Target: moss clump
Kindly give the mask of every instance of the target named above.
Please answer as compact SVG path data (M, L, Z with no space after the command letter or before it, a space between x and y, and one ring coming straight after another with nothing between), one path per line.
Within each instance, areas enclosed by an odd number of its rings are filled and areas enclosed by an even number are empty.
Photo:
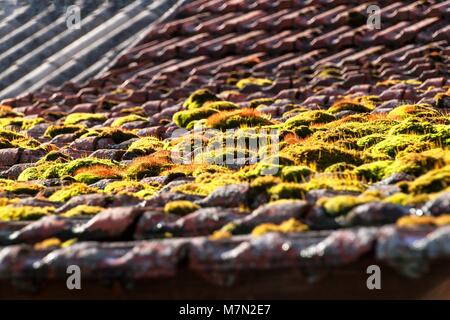
M98 206L83 205L79 205L61 214L61 216L69 218L84 216L92 216L97 214L103 210L105 208Z
M63 163L64 162L68 162L72 160L73 159L69 156L65 154L58 151L52 151L48 153L43 157L36 163L37 165L44 164L50 162L59 162Z
M96 165L88 167L81 168L76 171L74 175L75 181L82 182L87 184L91 184L103 179L112 179L121 178L121 172L118 168L101 165Z
M350 174L318 174L313 176L306 182L301 184L304 189L308 191L319 189L326 189L338 191L363 192L366 188L366 184L359 180L356 175Z
M274 186L269 189L268 188L268 193L270 196L272 201L278 200L281 199L303 199L305 195L306 191L304 187L300 184L296 183L281 183L279 184Z
M190 201L172 201L167 203L164 207L164 212L168 214L172 214L179 215L183 216L193 212L199 209L200 207L199 205L195 204Z
M318 124L331 122L337 119L333 115L327 112L319 110L313 110L309 111L306 111L288 119L284 124L284 129L290 129L295 128L301 126L308 126L314 124Z
M374 133L375 134L368 135L361 138L356 141L356 145L361 149L366 149L371 147L372 146L377 144L386 139L386 137L384 134Z
M47 128L44 134L44 136L49 138L53 138L59 135L64 134L74 133L80 136L86 132L86 130L83 126L77 125L66 125L62 126L52 125Z
M434 97L435 101L435 104L437 108L450 108L450 94L446 93L439 93Z
M135 138L139 137L138 136L130 131L124 129L116 128L112 128L106 127L108 128L95 129L91 129L86 133L82 136L82 138L91 136L95 136L99 138L100 139L104 138L107 139L111 139L116 143L121 143L125 141Z
M90 187L83 183L74 183L70 185L63 187L59 190L52 194L48 199L51 201L60 202L64 202L70 199L75 196L86 194L97 193L98 189L91 187Z
M112 122L111 127L119 127L127 123L137 121L144 121L148 122L148 119L142 116L132 114L118 118Z
M45 122L46 121L42 118L30 118L20 117L17 117L13 118L0 118L0 127L3 128L10 126L14 127L18 127L18 129L23 130L28 130L32 128L37 124Z
M107 120L105 116L101 114L87 113L72 113L67 116L64 122L64 125L75 125L81 122L88 121L92 121L103 122Z
M403 173L410 174L416 176L423 174L428 171L443 166L450 161L450 155L449 151L438 148L429 150L419 153L403 153L397 157L397 159L390 165L386 168L384 177L387 177L395 173Z
M294 233L303 232L308 230L308 226L293 218L285 221L278 225L270 223L266 223L259 225L252 230L252 236L260 236L267 233L271 232L290 233Z
M210 127L223 130L227 129L243 127L251 127L268 125L272 125L273 123L268 117L259 112L254 109L248 108L232 111L223 111L219 113L209 116L207 120L207 125Z
M303 181L308 177L314 173L314 170L313 170L306 166L286 166L282 168L281 173L281 177L284 181L293 182L299 182Z
M145 137L133 142L129 147L127 151L131 153L133 153L141 155L147 155L155 152L162 149L164 145L164 143L157 138L155 137Z
M345 162L340 162L335 164L334 164L326 168L324 172L327 173L342 173L347 171L349 172L353 171L356 167L354 165L348 164Z
M0 221L31 220L36 220L44 216L51 215L54 211L54 207L42 207L24 206L20 207L6 206L4 207L0 207Z
M414 116L419 117L434 117L439 116L439 112L437 110L433 109L431 105L427 104L417 104L415 105L402 105L397 107L388 113L388 117L394 119L398 118L402 119Z
M264 78L260 78L248 77L250 78L245 78L240 80L236 83L236 87L240 89L241 90L250 85L261 86L270 86L273 82L272 80Z
M219 112L218 110L206 107L191 109L188 110L176 112L173 116L173 120L177 126L182 127L187 127L190 123L194 121L208 118L210 116Z
M320 142L312 143L299 143L288 147L282 152L301 163L303 163L312 168L316 167L318 170L322 170L336 163L344 162L355 165L361 164L361 154L356 151L344 149L333 144Z
M336 216L345 214L355 207L361 204L368 203L368 202L378 200L373 197L366 197L346 195L340 195L331 198L321 199L320 198L319 202L324 208L326 213L332 216Z
M385 137L387 138L368 149L369 153L374 156L387 156L393 158L401 151L408 152L418 152L433 148L434 144L431 143L422 139L421 136L412 134L402 134L398 135Z
M445 166L445 167L437 169L432 170L419 177L410 183L409 190L415 194L428 193L437 192L442 190L450 186L450 166Z
M429 200L430 200L430 196L427 194L413 195L415 194L407 194L402 192L398 192L396 193L383 199L383 202L387 202L397 204L404 206L418 206L423 204Z
M256 108L261 105L265 105L267 106L272 104L277 100L273 98L260 98L258 99L254 99L248 102L247 106L250 108Z
M199 89L192 93L184 103L183 106L189 110L194 109L201 108L205 103L209 102L220 101L221 99L217 97L217 96L207 89Z
M160 174L164 170L170 168L170 162L167 156L161 155L152 155L150 156L145 156L134 159L132 163L128 167L126 171L127 177L133 179L141 179L145 177L156 176Z
M237 104L227 101L217 101L213 102L208 102L204 104L204 107L220 111L227 111L239 109L239 107Z
M398 227L405 228L411 228L423 226L442 226L450 224L450 214L445 214L437 217L427 216L405 216L398 219L396 223Z
M107 193L111 193L115 194L120 193L134 193L142 190L146 187L142 183L135 181L115 181L110 183L105 187L104 191Z
M408 134L421 134L432 133L434 132L434 128L432 124L419 118L406 118L400 123L392 127L390 131L389 130L389 135Z
M282 181L280 178L273 176L260 176L262 177L258 177L253 180L252 180L250 185L252 189L258 192L259 191L265 191L272 187L282 183Z
M353 99L344 99L334 103L327 111L333 114L338 113L342 111L352 111L360 113L365 113L373 111L373 107L370 107L358 102L357 100Z
M14 194L20 194L35 195L39 192L45 188L42 185L38 184L25 183L21 182L16 182L3 188L3 192L4 191Z
M354 170L354 172L357 176L365 179L368 181L376 181L381 180L384 176L385 178L387 168L394 162L390 160L380 160L382 161L377 161L366 164L364 164L358 167Z

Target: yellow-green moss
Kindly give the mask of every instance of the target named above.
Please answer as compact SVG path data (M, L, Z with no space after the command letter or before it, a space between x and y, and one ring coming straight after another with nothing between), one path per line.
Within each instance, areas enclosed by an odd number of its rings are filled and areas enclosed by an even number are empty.
M79 205L61 214L61 216L69 218L75 217L86 216L92 216L97 214L103 210L105 208L98 206L83 205Z
M301 126L315 124L325 123L334 121L336 118L331 114L327 112L319 110L312 110L310 111L306 111L288 119L284 124L284 128L289 129L295 128Z
M87 186L86 184L82 183L74 183L70 185L62 187L61 189L53 193L49 198L50 201L63 202L64 202L70 199L75 196L86 194L97 193L99 190L95 188Z
M211 102L218 101L222 100L217 97L217 96L207 89L198 89L190 95L186 101L184 102L183 106L188 109L195 109L200 108L207 102Z
M304 187L301 184L297 183L281 183L279 184L274 186L268 189L268 194L270 195L271 199L271 200L288 199L303 199L305 195L306 191Z
M281 177L284 181L293 182L299 182L303 181L309 176L314 173L314 170L306 166L286 166L281 169Z
M64 125L60 126L56 125L52 125L47 128L44 134L45 137L52 138L62 134L74 133L78 136L80 136L86 132L86 130L83 126L77 125Z
M118 118L112 122L111 127L119 127L127 123L137 121L147 121L148 123L148 119L145 117L138 115L134 114L132 114Z
M43 185L38 184L34 184L21 182L15 182L10 185L3 188L3 192L4 191L15 194L22 194L35 195L40 191L44 189Z
M271 223L267 223L261 224L254 228L252 232L252 236L260 236L267 233L271 232L290 233L294 233L303 232L308 230L308 226L293 218L285 221L278 225Z
M367 197L347 195L339 195L331 198L321 199L320 198L319 202L324 208L326 213L330 215L335 216L342 215L348 212L353 208L361 204L367 203L371 201L378 200L373 197Z
M205 119L214 114L219 112L218 110L206 107L200 107L202 108L197 108L176 112L173 116L173 120L177 126L182 127L186 127L192 122L198 120Z
M433 109L431 105L427 104L410 104L406 105L402 105L397 107L389 112L388 115L389 118L405 118L413 116L420 117L432 117L439 116L439 112L437 110Z
M268 116L261 113L254 109L248 108L231 111L223 111L219 113L209 116L207 120L207 124L209 127L223 130L227 129L243 127L252 127L270 125L274 123Z
M141 155L147 155L156 152L157 150L161 150L164 146L164 143L157 138L155 137L145 137L133 142L129 147L127 151L133 153Z
M240 80L236 83L236 87L240 89L242 89L249 85L264 86L269 86L273 83L272 80L264 78L260 78L248 77L250 78L245 78Z
M86 121L94 121L103 122L107 119L105 115L92 113L74 113L70 114L65 118L64 125L75 125L81 122Z
M432 170L419 177L410 183L409 190L416 194L437 192L442 190L450 186L450 166L445 166L445 167L437 169Z
M164 207L164 212L168 214L182 215L186 215L195 211L199 209L201 207L200 206L190 201L185 201L182 200L178 201L172 201L167 203Z
M28 220L36 220L44 216L51 215L54 211L54 207L41 207L25 206L17 207L9 206L0 207L0 221Z
M220 111L227 111L239 109L239 107L237 104L227 101L216 101L212 102L208 102L204 104L204 107Z

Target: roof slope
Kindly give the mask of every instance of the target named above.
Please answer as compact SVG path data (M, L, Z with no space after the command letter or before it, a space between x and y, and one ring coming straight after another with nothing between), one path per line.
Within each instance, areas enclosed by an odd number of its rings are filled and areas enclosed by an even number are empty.
M450 98L449 77L450 1L378 1L381 7L381 29L374 29L367 25L369 1L330 0L257 0L199 0L182 3L149 28L148 33L117 56L112 48L94 45L110 63L106 69L85 81L63 83L62 87L47 87L2 101L0 141L0 233L0 280L31 278L40 284L52 276L64 279L66 265L78 264L89 278L123 279L128 282L170 278L187 274L199 274L216 285L230 285L237 271L271 272L285 269L321 272L330 268L339 269L368 257L412 277L423 275L436 260L449 264L450 135L449 118ZM232 134L226 129L240 129L245 143L225 149L209 149L198 157L196 125L216 130L212 136L200 132L200 146L223 146L222 136ZM275 131L276 141L264 142L261 149L280 162L251 163L252 156L258 157L249 142L258 130ZM174 157L187 147L191 152L185 155L195 163L181 163ZM101 68L95 63L90 70L74 77L79 80ZM62 67L77 71L83 58ZM216 163L229 156L244 162ZM263 174L267 168L276 169L273 175ZM54 61L65 59L62 53Z

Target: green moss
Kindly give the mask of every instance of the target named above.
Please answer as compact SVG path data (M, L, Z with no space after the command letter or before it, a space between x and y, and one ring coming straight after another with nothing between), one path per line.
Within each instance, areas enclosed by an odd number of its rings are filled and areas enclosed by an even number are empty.
M423 140L421 136L412 134L398 134L400 135L389 136L384 140L380 142L368 149L369 153L375 156L386 155L392 158L396 156L400 151L411 152L418 152L433 148L433 144L429 142Z
M293 182L299 182L303 181L309 176L315 172L307 166L286 166L282 168L281 172L281 176L284 181Z
M37 124L45 122L45 120L44 119L39 117L37 118L13 117L15 118L0 118L0 127L3 128L10 126L18 127L22 130L28 130L32 128Z
M186 127L193 121L198 120L205 119L214 114L219 112L219 111L211 108L205 107L200 108L190 109L188 110L176 112L173 116L173 122L180 127Z
M427 194L413 195L415 194L407 194L402 192L398 192L384 199L383 198L383 202L387 202L397 204L404 206L416 206L421 205L430 200L430 196Z
M312 124L317 124L330 122L336 119L333 115L327 112L319 110L313 110L309 111L305 111L293 117L288 119L284 124L284 129L290 129L295 128L301 126L308 126Z
M265 191L272 187L282 183L281 179L277 177L268 175L269 176L261 176L256 178L252 181L250 185L252 189L258 192L259 191Z
M208 117L207 121L207 125L212 128L224 130L229 129L243 127L253 127L271 125L274 123L269 119L269 117L253 109L248 108L232 111L223 111Z
M328 109L328 113L329 112L333 114L338 113L342 111L352 111L360 113L365 113L370 112L374 109L363 104L353 100L342 100L335 103Z
M61 126L53 125L47 128L44 134L45 137L52 138L62 134L75 133L79 136L80 136L86 132L86 130L83 126L77 125L65 125Z
M107 120L106 116L102 115L103 114L87 113L74 113L70 114L65 118L64 125L75 125L81 122L86 121L94 121L103 122Z
M104 138L111 139L116 143L118 144L131 139L135 138L139 137L138 136L130 131L118 128L112 128L106 127L108 128L95 129L91 129L81 137L84 137L95 136L99 138Z
M397 107L391 111L389 112L388 117L393 118L406 118L414 116L419 117L432 117L439 116L439 112L431 107L431 105L427 104L418 104L414 105L402 105Z
M356 141L357 146L362 149L366 149L371 147L372 146L377 144L386 139L386 136L382 134L377 133L373 133L375 134L368 135L361 138Z
M409 190L415 194L428 193L437 192L442 190L450 186L450 166L445 166L445 167L437 169L432 170L419 177L410 183Z
M17 182L3 188L3 192L4 191L15 194L20 194L35 195L40 191L44 189L43 185L38 184L34 184L19 182Z
M264 78L260 78L248 77L250 78L245 78L240 80L236 83L236 87L242 90L244 88L249 85L264 86L269 86L273 83L272 80Z
M439 93L433 98L435 99L435 103L437 108L450 108L450 95L447 93Z
M37 165L44 164L48 162L55 162L53 161L62 162L67 162L73 159L69 156L65 154L58 151L52 151L48 153L43 157L36 163Z
M98 206L83 205L79 205L61 214L61 216L69 218L84 216L93 216L97 214L103 210L105 208Z
M289 146L283 152L294 159L296 159L299 163L303 163L312 168L316 167L319 170L323 170L335 163L346 162L346 163L356 165L361 164L361 154L355 151L338 147L334 145L321 142L315 142L317 143L305 144L301 143Z
M310 177L310 179L306 182L302 183L303 190L309 191L319 189L325 189L338 191L361 192L365 191L367 186L354 175L350 174L317 174Z
M114 194L126 192L127 193L132 193L137 192L144 189L145 185L139 182L135 181L115 181L110 183L105 187L104 191L107 193L114 193Z
M287 183L281 183L272 187L268 189L268 193L270 196L272 201L282 199L303 199L305 195L306 191L304 187L300 184L296 183L289 183L285 182Z
M397 158L393 163L386 168L384 177L387 177L395 173L403 173L410 174L416 176L423 174L428 171L438 167L442 167L448 161L450 156L448 150L438 149L433 149L418 153L406 153L399 156Z
M0 207L0 221L31 220L37 220L44 216L51 215L54 211L54 207L39 207L25 206L17 207L9 206Z
M51 195L48 199L51 201L60 202L64 202L76 196L86 194L97 193L98 189L90 187L83 183L74 183L70 185L62 187L62 188Z
M370 197L366 197L347 195L340 195L330 198L322 199L318 202L323 205L325 211L328 215L335 216L346 214L348 212L353 208L359 205L373 201L377 198Z
M189 97L184 103L183 106L188 109L195 109L200 108L207 102L219 101L222 100L217 97L217 96L207 89L199 89L192 93Z
M181 201L172 201L167 203L164 207L164 212L168 214L173 214L182 216L193 212L199 209L201 207L200 206L190 201L185 201L179 200Z
M134 142L129 146L129 147L127 151L131 153L133 153L141 155L147 155L155 152L162 149L164 145L162 141L155 137L144 137Z
M126 171L127 177L131 179L141 179L145 177L153 176L157 176L164 170L170 167L169 161L166 157L152 156L144 156L135 159L128 167Z
M111 127L119 127L127 123L137 121L144 121L148 122L148 118L139 115L132 114L118 118L112 122Z
M273 98L260 98L258 99L254 99L250 101L249 101L247 106L250 108L256 108L261 105L263 105L268 106L272 104L277 100Z
M281 132L281 136L285 136L290 133L293 134L299 138L306 138L306 137L311 135L313 132L308 126L304 125L299 125L301 126L293 127L292 127L286 130L287 129L283 129Z
M359 166L354 171L356 175L367 180L368 181L378 181L382 179L386 176L386 172L389 167L393 162L394 161L388 160L383 160L381 161L377 161Z
M352 171L356 168L354 165L348 164L345 162L341 162L334 164L326 168L324 172L327 173L342 173L348 171Z
M212 102L208 102L204 104L204 107L220 111L226 111L235 110L240 108L237 104L227 101L216 101Z

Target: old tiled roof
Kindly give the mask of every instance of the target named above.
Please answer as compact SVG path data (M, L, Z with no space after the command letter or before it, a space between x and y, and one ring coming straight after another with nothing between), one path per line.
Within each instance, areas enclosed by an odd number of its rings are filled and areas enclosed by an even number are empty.
M67 82L60 88L49 87L2 101L1 166L0 261L0 278L6 282L40 286L48 279L65 279L67 265L79 265L87 279L138 281L175 277L186 272L199 274L216 285L239 285L239 278L225 276L247 271L306 270L338 269L367 257L409 276L422 276L435 261L448 261L450 254L449 132L447 111L450 106L449 75L450 1L376 1L381 8L381 29L374 29L367 24L369 1L331 0L251 0L197 0L184 2L166 18L150 26L148 33L113 61L108 70L84 82ZM227 117L246 120L242 110L265 126L280 128L282 161L278 177L260 177L258 164L245 166L175 165L167 155L180 140L170 138L178 127L189 127L190 119L218 128L234 127ZM214 109L210 100L227 100L232 111L223 111L224 103ZM102 47L101 56L106 54L112 47Z
M160 17L164 13L169 12L176 0L110 1L94 0L66 1L30 1L14 2L5 0L4 8L0 8L3 14L0 26L0 98L6 98L16 96L30 90L35 91L47 84L59 86L65 81L82 81L91 77L107 66L110 61L122 51L137 41L150 24ZM71 11L69 5L78 5L80 12L80 28L68 28Z

